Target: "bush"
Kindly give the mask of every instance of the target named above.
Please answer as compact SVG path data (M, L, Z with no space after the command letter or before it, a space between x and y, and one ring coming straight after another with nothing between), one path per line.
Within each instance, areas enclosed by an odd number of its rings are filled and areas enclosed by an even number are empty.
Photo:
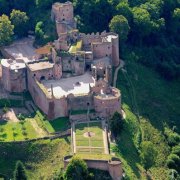
M123 123L122 116L120 113L116 112L115 112L113 116L110 120L110 126L112 133L116 136L121 133L123 127Z
M157 152L152 142L148 141L144 141L143 143L142 141L141 148L141 153L140 155L142 163L143 164L145 169L147 170L153 166L155 162L157 156Z
M180 159L178 155L174 154L170 154L168 157L167 162L166 161L168 168L178 170L176 171L180 171L179 169L180 165Z
M176 154L176 155L180 156L180 145L176 145L178 146L174 146L172 149L172 154Z
M65 180L78 180L76 179L80 180L87 179L89 176L88 168L87 165L84 160L80 159L81 158L74 157L70 162L68 165L64 175Z

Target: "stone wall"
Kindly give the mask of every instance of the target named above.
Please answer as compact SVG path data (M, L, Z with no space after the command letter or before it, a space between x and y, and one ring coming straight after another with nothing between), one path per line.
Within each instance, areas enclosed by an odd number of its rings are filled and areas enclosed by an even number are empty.
M108 171L111 176L113 180L121 180L122 178L123 172L122 168L122 164L120 160L117 158L112 158L112 159L108 161L109 160L98 160L84 159L84 160L86 163L89 169L90 168L97 169L101 170ZM66 156L64 159L64 168L66 168L70 161L72 157L73 156Z
M71 110L87 110L89 109L87 108L92 109L94 108L93 99L92 95L91 94L78 96L73 96L75 95L71 94L69 95L68 96L68 109Z
M37 81L36 78L32 77L28 69L28 88L35 103L48 117L48 119L54 119L58 117L64 117L68 116L68 109L67 100L65 97L59 98L61 99L56 99L49 95L48 94L47 89L41 84L42 87L39 86Z
M93 55L94 59L97 59L105 57L110 57L111 59L112 55L112 44L111 42L95 43L93 41L92 46Z
M94 97L94 107L96 112L99 113L100 117L104 117L111 116L117 111L117 112L121 113L121 97L120 92L118 92L119 90L115 88L112 89L117 92L112 92L112 94L99 95L95 96Z
M7 91L11 92L15 92L19 93L23 92L27 90L26 83L26 68L19 69L15 70L10 68L11 67L7 67L2 65L2 82L3 86Z

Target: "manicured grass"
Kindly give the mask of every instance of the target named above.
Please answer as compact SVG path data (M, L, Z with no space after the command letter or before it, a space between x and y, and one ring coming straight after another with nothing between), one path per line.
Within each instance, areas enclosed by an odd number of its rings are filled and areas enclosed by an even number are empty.
M80 123L75 125L76 133L76 140L77 152L80 153L94 153L100 154L104 153L104 145L103 141L102 126L101 122L90 122L88 126L88 123ZM95 133L95 135L91 137L84 137L84 133L86 133L87 132L91 132ZM84 146L84 148L78 148L78 146ZM96 148L89 148L91 147L98 147Z
M43 113L38 110L36 113L35 117L34 117L36 120L39 126L45 129L47 132L52 133L59 131L63 131L69 128L70 128L69 119L67 118L60 118L53 120L50 121L46 119L46 118L43 114Z
M24 121L22 125L22 122L0 122L0 141L18 141L22 140L31 139L39 137L38 133L36 132L31 123L28 119Z
M55 172L60 170L64 166L63 163L63 157L70 154L70 138L62 138L64 139L48 140L42 140L34 142L25 142L21 144L11 143L0 143L0 172L5 175L6 175L8 179L12 178L12 176L15 166L16 160L20 160L24 163L27 170L28 171L29 179L52 179Z
M70 126L69 118L65 117L61 118L60 118L50 121L49 122L55 131L62 131L67 129L71 127Z

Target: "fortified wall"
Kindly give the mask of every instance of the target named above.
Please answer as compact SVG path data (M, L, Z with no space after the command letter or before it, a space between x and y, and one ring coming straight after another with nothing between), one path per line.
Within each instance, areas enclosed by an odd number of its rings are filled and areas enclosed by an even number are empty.
M110 160L98 160L88 159L84 159L84 160L86 163L89 169L90 168L97 169L105 171L108 171L113 180L121 180L123 176L122 164L120 160L117 158L113 158ZM70 161L72 157L73 156L67 156L65 157L64 158L64 168L66 168Z
M6 59L2 59L1 63L2 67L2 82L3 86L7 91L12 92L16 92L20 93L25 91L27 90L26 83L26 66L23 60L17 59L19 60Z

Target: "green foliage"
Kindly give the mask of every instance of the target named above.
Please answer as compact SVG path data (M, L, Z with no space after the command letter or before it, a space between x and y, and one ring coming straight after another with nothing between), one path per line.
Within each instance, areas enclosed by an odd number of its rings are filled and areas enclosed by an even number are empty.
M120 15L122 15L127 18L130 23L132 20L132 12L130 7L128 3L129 2L120 2L116 7L117 13Z
M0 17L0 46L2 46L10 44L12 42L12 38L14 27L11 23L11 21L10 21L8 16L4 15L3 15L1 16Z
M155 160L157 155L157 151L156 151L154 146L152 142L148 141L144 141L143 143L142 141L141 148L141 155L140 153L141 160L143 164L145 169L147 170L152 167L155 163Z
M9 12L9 2L6 0L0 0L0 15L5 14Z
M180 157L178 155L174 154L170 154L168 157L167 161L167 165L170 169L174 169L178 171L180 171L179 169L180 165Z
M172 154L175 154L179 156L180 158L180 145L177 145L173 147L172 150Z
M174 132L168 128L165 128L164 132L165 136L167 139L169 145L171 146L175 146L179 144L180 142L180 137L178 133Z
M28 27L28 21L29 19L26 13L27 12L22 12L19 10L15 10L15 9L11 12L10 17L10 19L12 23L14 26L14 33L20 37L22 37L26 35L27 35Z
M113 116L110 120L110 126L112 133L116 136L120 134L122 130L123 126L123 124L122 115L120 113L116 112L115 112Z
M113 32L117 33L119 36L121 41L123 41L127 40L127 38L130 28L128 22L128 21L125 17L121 15L116 15L118 16L114 16L109 25L110 30Z
M13 175L14 168L17 161L20 160L26 165L26 170L29 178L32 179L44 179L45 177L48 179L53 179L54 173L58 170L64 167L63 160L62 162L63 157L69 154L70 152L70 138L61 138L63 139L49 140L40 140L33 142L16 143L0 142L0 161L1 173L7 176L7 179L12 179Z
M49 9L51 6L53 2L53 0L35 0L36 4L36 6L40 9Z
M70 161L70 162L67 167L64 175L65 180L80 180L87 179L89 175L87 164L82 159L75 157Z
M42 21L41 21L37 23L35 29L35 35L37 40L43 39L44 35L44 33L43 29L44 25Z
M26 170L22 162L21 161L17 161L14 173L14 180L27 180L28 179L27 175Z
M144 36L148 36L150 33L152 29L152 25L151 18L149 12L145 9L143 9L139 7L134 7L132 11L133 13L133 20L134 26L133 30L139 34L139 38L143 38Z

